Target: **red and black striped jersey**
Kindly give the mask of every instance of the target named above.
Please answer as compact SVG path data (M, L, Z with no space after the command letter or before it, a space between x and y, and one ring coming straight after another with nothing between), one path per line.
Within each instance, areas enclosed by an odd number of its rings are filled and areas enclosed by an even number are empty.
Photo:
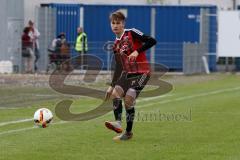
M116 81L123 71L128 73L129 74L136 74L149 73L150 71L150 67L146 56L145 51L150 48L154 45L156 44L156 40L153 38L144 34L140 31L134 28L132 29L125 29L123 34L122 34L120 38L116 38L115 42L114 43L113 50L114 52L116 65L112 83L114 86L114 82ZM137 57L135 61L130 61L128 57L134 50L138 51L139 55Z

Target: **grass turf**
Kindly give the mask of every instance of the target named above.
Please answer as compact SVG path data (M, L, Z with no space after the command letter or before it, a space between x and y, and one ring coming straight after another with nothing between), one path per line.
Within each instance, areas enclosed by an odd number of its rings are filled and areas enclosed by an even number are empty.
M240 154L239 150L240 142L240 129L239 125L240 117L240 98L239 100L240 91L239 84L240 76L234 75L218 75L217 78L210 81L196 82L191 82L191 77L184 77L185 83L174 83L174 90L165 97L161 97L147 101L141 98L137 104L137 116L134 125L134 136L131 141L118 143L111 140L116 135L104 127L104 121L113 119L112 112L103 116L93 120L82 122L70 122L62 123L55 115L54 123L45 129L39 128L33 128L33 121L1 125L5 122L32 118L34 111L40 107L46 107L54 111L54 105L60 99L47 99L43 102L35 101L31 98L33 104L29 106L18 107L10 109L0 107L0 160L33 160L47 159L66 160L85 159L90 160L101 159L105 160L120 159L137 159L141 160L150 159L183 160L190 160L194 159L203 160L210 160L214 159L223 160L235 160L240 159ZM71 111L75 113L81 112L92 109L102 101L89 98L79 98L74 101ZM31 93L39 94L42 93L47 94L43 90L33 89ZM11 92L11 96L17 96L17 92ZM4 92L6 98L8 95L7 88ZM157 117L155 119L149 116L151 114ZM6 102L6 99L1 102Z

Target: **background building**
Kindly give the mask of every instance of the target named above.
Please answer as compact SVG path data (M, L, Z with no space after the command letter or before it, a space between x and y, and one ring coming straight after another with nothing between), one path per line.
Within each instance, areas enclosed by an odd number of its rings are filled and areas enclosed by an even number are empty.
M90 54L97 54L104 62L104 69L109 69L111 54L103 52L103 47L106 42L113 39L113 35L108 24L108 14L117 9L121 9L128 14L127 28L136 27L145 33L157 38L159 44L149 52L149 60L153 63L160 63L168 66L171 71L178 71L190 74L205 72L206 68L203 58L205 55L209 70L213 71L217 71L217 29L218 31L217 16L219 10L232 10L238 6L239 1L235 0L141 0L132 0L123 2L112 0L91 0L89 1L77 0L2 0L1 13L3 19L1 22L1 39L7 39L0 46L2 51L0 54L0 60L8 60L12 61L15 73L21 71L21 43L20 39L23 27L26 26L29 20L33 20L41 33L40 44L41 57L39 62L40 70L45 71L48 64L48 54L47 50L52 40L61 32L67 33L67 39L73 46L76 36L76 27L83 26L89 37ZM73 49L70 55L76 56Z
M35 7L39 7L41 3L55 3L82 4L121 4L140 5L146 5L150 4L155 5L157 4L162 5L216 5L219 9L228 10L235 8L233 7L239 4L240 2L239 0L130 0L126 1L108 0L87 0L89 1L83 0L24 0L24 10L25 20L25 24L27 23L28 19L35 19L36 14Z

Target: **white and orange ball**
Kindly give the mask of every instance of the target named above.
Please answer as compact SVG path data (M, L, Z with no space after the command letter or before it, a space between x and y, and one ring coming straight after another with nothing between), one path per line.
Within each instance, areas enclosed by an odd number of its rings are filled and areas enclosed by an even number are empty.
M34 121L35 125L36 125L40 127L45 128L51 123L53 119L53 115L51 111L49 109L45 108L41 108L37 110L34 114Z

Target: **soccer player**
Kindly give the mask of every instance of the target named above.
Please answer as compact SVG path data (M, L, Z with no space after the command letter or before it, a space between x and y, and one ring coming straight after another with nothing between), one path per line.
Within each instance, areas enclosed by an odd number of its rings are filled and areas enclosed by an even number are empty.
M132 130L134 120L135 110L135 101L139 94L146 84L150 77L150 67L146 58L145 51L151 47L156 44L156 40L153 38L144 34L140 31L136 29L125 29L125 17L123 13L118 10L110 15L111 28L113 32L116 36L116 39L113 48L115 59L116 64L114 73L111 85L108 89L106 93L105 100L112 99L113 103L113 110L115 118L115 122L106 121L105 126L109 129L122 134L117 136L112 139L114 140L126 140L131 139L133 135ZM123 134L123 130L121 126L122 114L122 100L123 98L126 112L126 121L127 125L126 130Z

